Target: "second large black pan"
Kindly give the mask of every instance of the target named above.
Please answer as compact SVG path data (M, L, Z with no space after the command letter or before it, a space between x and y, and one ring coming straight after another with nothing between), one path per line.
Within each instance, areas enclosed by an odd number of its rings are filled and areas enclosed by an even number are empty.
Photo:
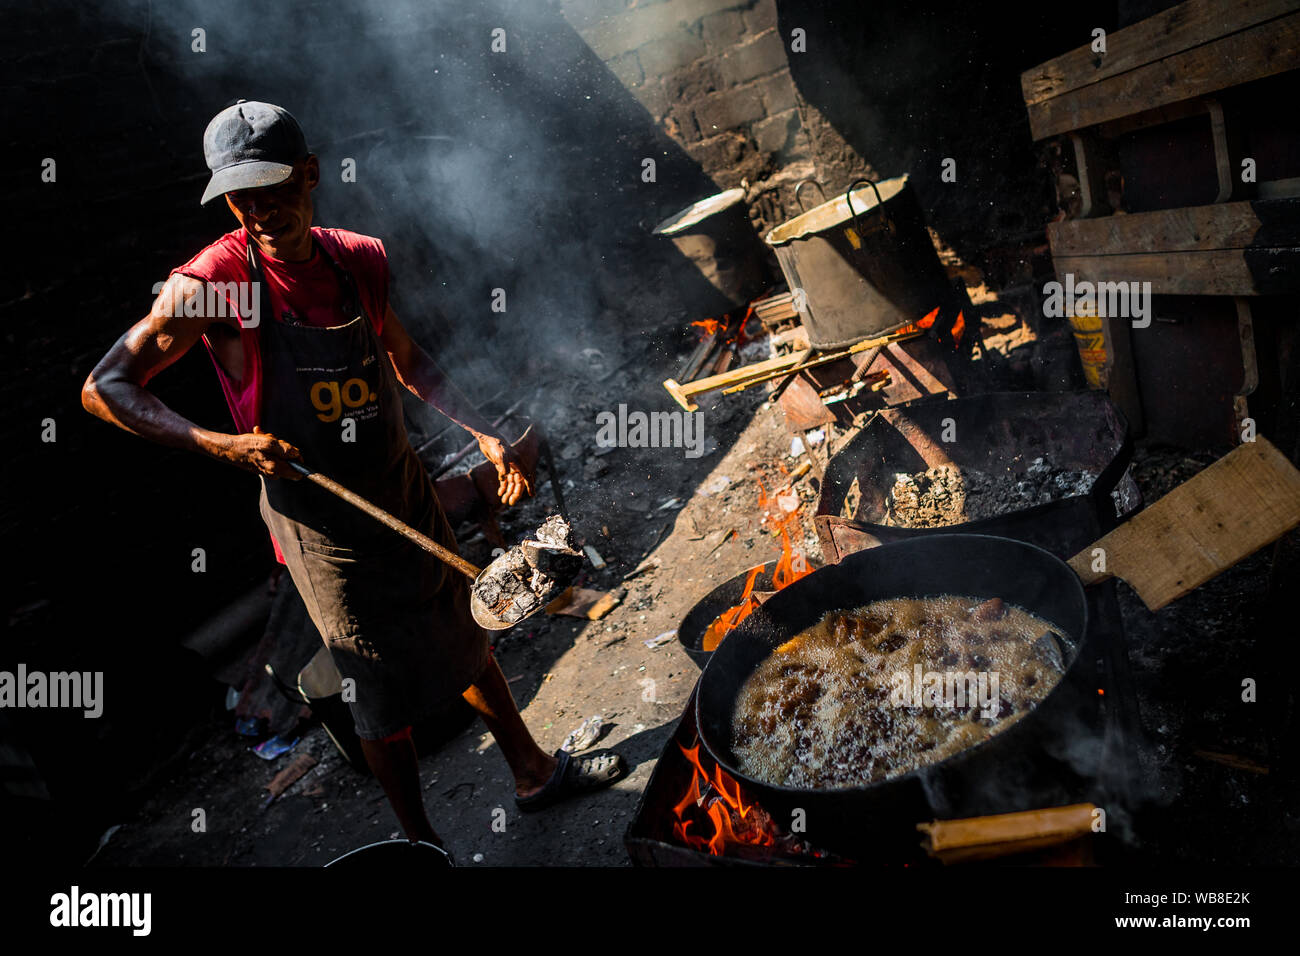
M980 535L939 535L894 543L855 553L798 581L772 597L719 645L704 669L697 692L696 718L702 743L716 762L739 781L787 830L796 819L809 842L853 851L861 857L888 856L917 845L914 824L930 818L1033 807L1042 793L1020 793L1005 784L1045 746L1058 751L1078 729L1086 690L1070 679L1082 654L1088 653L1087 603L1080 580L1067 564L1040 548L1016 540ZM731 749L731 718L741 686L775 647L817 622L827 611L857 607L884 598L933 596L955 593L983 599L999 597L1051 623L1069 645L1065 676L1038 706L1003 732L949 758L898 777L851 789L813 790L771 786L740 772Z

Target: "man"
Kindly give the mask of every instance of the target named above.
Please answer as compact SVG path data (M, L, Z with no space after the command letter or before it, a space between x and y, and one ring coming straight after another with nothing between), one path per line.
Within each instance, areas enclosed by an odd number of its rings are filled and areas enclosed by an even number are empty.
M532 489L512 449L403 328L388 301L388 264L381 241L342 230L313 227L312 191L320 182L319 166L294 118L278 106L241 100L212 119L204 136L205 159L213 174L201 202L223 196L240 227L173 271L148 315L124 334L91 373L82 390L83 407L102 419L150 440L203 453L261 476L260 510L276 546L344 678L355 681L354 719L366 757L409 838L443 845L424 812L410 726L453 694L461 693L487 723L513 773L520 809L539 809L567 796L607 785L627 772L620 756L603 750L583 759L543 752L528 733L482 629L471 620L467 579L389 529L300 476L291 461L319 470L455 551L455 538L404 429L399 384L468 429L498 471L500 500L512 505ZM145 386L201 339L212 357L238 433L224 434L200 428L160 402Z

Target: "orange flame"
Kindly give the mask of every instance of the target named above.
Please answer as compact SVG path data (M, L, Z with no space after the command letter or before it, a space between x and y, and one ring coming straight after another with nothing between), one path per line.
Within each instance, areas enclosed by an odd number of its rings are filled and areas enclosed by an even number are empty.
M702 638L701 646L703 650L711 652L715 649L725 635L737 626L759 606L758 598L752 594L757 577L766 568L765 564L751 569L745 584L740 603L721 614L710 623Z
M704 335L706 336L715 334L725 326L721 321L711 318L691 322L692 326L700 327L704 329Z
M782 551L773 574L773 590L781 590L813 571L800 551L796 560L791 534L800 530L799 513L800 508L799 499L795 496L795 507L788 511L781 502L794 494L793 489L785 489L785 493L779 492L770 498L760 479L759 507L764 510L764 524L770 525L782 538Z
M705 769L699 757L700 744L687 748L679 744L679 748L695 770L684 798L672 809L676 818L673 824L673 836L697 851L707 849L711 855L723 855L728 844L746 844L756 846L774 846L776 841L770 827L759 822L757 813L752 820L749 816L756 805L746 801L739 783L719 767L715 767L712 775ZM712 833L705 835L690 832L697 819L687 816L692 804L703 809L712 826Z
M934 324L941 310L937 307L917 322L898 329L894 334L899 336L917 332L931 328ZM960 312L954 322L950 331L954 346L960 344L965 328L964 312Z
M795 493L789 488L769 498L761 479L758 506L764 511L763 524L772 528L782 538L782 551L772 575L773 590L778 591L813 572L802 552L796 554L792 541L792 533L800 530L798 499L795 495L796 506L791 510L786 510L780 502ZM709 624L701 640L701 650L712 652L725 636L742 622L760 606L760 599L752 593L758 575L767 568L765 564L750 571L739 603L722 613Z

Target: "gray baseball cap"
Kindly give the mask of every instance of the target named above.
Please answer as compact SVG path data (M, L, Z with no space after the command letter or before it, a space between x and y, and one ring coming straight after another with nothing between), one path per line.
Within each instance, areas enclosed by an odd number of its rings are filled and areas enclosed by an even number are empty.
M202 205L232 190L257 188L279 184L293 175L293 164L309 155L303 131L295 118L283 108L263 102L239 100L236 104L223 110L212 119L204 133L204 156L212 176L201 200Z

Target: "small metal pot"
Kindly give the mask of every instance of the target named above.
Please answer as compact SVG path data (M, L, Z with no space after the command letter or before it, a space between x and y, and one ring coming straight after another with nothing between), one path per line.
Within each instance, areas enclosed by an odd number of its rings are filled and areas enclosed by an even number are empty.
M691 261L720 295L712 304L701 304L705 311L722 312L747 304L771 284L763 245L750 220L744 200L745 190L735 187L695 203L660 222L652 234L669 237L681 254Z
M718 615L739 604L748 575L756 569L762 569L755 580L754 591L769 591L773 589L772 574L777 562L775 558L767 562L741 572L716 587L690 609L679 625L677 635L682 647L699 668L703 668L713 653L702 648L703 633Z
M893 331L920 320L936 307L952 306L954 292L935 250L907 175L877 183L860 179L846 193L797 216L770 231L764 241L773 248L790 289L803 291L795 301L813 348L827 350L846 347L864 339Z

